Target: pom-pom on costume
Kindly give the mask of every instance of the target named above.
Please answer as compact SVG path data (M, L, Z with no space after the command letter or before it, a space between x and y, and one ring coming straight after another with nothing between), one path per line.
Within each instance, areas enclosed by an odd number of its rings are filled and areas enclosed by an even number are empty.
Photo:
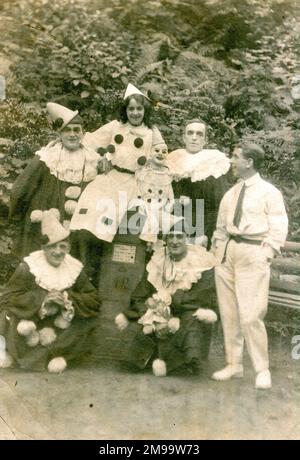
M95 325L94 319L99 309L99 303L95 289L88 280L79 261L68 255L58 269L49 265L45 259L44 251L37 251L30 254L18 267L8 283L0 302L0 334L6 337L6 345L8 353L21 368L35 370L45 370L52 358L63 357L67 362L85 353L89 348L89 336ZM64 307L49 303L45 305L49 293L53 290L63 292L66 300ZM57 319L62 317L66 319L64 326ZM71 315L67 319L71 309ZM67 322L68 328L64 327Z
M83 270L82 263L68 254L69 244L67 240L70 233L59 223L59 213L57 208L45 211L36 210L33 214L32 218L41 223L41 234L47 239L47 243L42 250L33 252L22 261L9 281L0 301L0 339L4 339L6 356L15 361L22 369L41 370L48 368L49 372L62 372L68 362L81 355L88 350L90 335L95 326L95 320L100 306L95 288L91 285ZM6 361L0 359L0 367L6 367Z

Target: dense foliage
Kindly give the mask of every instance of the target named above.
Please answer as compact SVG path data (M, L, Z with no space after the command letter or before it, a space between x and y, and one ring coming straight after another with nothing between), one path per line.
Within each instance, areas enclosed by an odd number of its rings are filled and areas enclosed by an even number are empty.
M25 0L3 0L0 9L0 55L11 60L10 75L7 82L7 100L0 105L0 146L1 152L0 211L5 217L11 183L35 150L53 136L46 118L45 103L50 100L79 109L84 118L87 130L92 130L113 118L119 101L126 85L129 81L149 91L158 109L154 113L155 122L159 125L171 150L181 145L182 122L188 118L201 117L210 125L209 145L216 145L229 154L234 143L241 138L253 139L266 149L267 161L264 173L285 192L291 219L291 235L298 227L299 201L293 199L296 187L292 161L297 150L296 140L299 123L299 105L297 97L297 79L300 50L299 2L295 0L171 0ZM0 242L0 253L8 252L10 235L5 231Z

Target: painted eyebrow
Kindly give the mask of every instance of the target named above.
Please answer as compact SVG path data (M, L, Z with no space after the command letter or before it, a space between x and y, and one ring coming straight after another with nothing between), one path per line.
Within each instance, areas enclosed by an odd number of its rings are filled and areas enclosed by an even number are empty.
M67 127L64 128L64 131L72 131L70 130L76 131L80 131L81 128L79 127L74 127L73 129L67 126Z
M204 133L201 131L187 130L187 133L190 134L194 133L203 135Z

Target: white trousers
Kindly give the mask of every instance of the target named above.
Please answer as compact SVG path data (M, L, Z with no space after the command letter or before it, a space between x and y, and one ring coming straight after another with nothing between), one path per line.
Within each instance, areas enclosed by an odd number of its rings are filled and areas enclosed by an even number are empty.
M241 364L243 357L244 340L254 368L257 373L269 368L267 332L263 320L267 311L270 276L270 264L267 259L267 255L262 247L245 243L237 243L232 240L227 245L226 261L215 269L217 294L224 336L227 364Z

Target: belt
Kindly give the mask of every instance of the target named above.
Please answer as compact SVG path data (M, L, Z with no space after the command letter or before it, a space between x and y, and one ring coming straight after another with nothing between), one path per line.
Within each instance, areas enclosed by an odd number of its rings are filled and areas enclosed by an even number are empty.
M245 238L239 235L230 235L229 237L229 241L232 240L233 240L237 243L243 243L255 245L260 245L262 244L262 240L254 240Z
M254 240L245 238L239 235L230 235L225 247L224 254L221 263L223 264L226 260L227 251L228 245L231 240L233 240L237 243L244 243L252 245L259 245L259 247L262 243L262 240Z
M118 172L125 173L133 175L135 175L135 172L125 168L118 167L117 165L113 165L114 169L118 171Z

